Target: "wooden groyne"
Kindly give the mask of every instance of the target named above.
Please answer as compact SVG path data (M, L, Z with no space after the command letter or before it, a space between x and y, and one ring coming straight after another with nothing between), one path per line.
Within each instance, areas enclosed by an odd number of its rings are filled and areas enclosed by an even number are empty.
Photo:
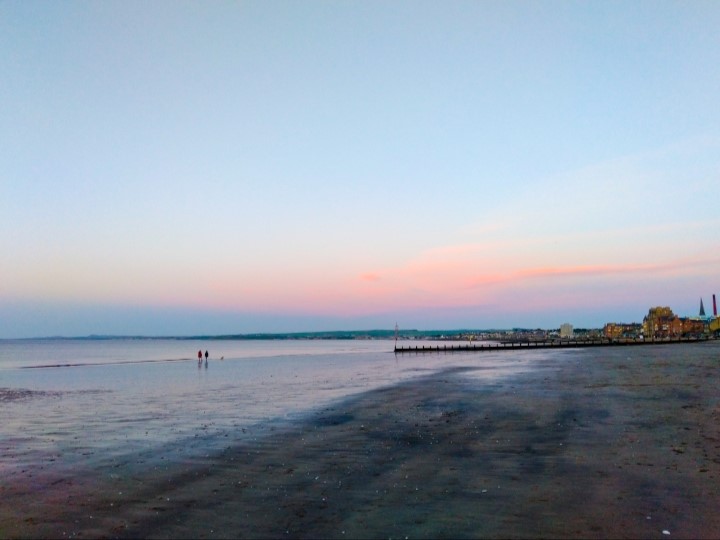
M517 350L552 349L568 349L598 347L635 346L648 345L658 345L681 344L706 342L711 339L705 337L695 337L660 340L573 340L553 341L499 342L494 344L442 345L431 345L395 346L394 353L468 352L488 352Z

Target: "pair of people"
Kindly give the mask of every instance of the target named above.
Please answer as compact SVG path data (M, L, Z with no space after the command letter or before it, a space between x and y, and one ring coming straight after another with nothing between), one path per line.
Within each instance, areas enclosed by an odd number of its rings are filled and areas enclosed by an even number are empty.
M198 363L200 364L202 361L203 354L201 350L198 350L197 357L198 355ZM208 351L206 350L204 354L205 358L205 363L207 364L208 359L209 355Z

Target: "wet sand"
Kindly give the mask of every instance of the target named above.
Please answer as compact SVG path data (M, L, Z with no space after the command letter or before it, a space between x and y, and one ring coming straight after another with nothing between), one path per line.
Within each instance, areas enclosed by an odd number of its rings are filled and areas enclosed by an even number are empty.
M230 437L224 450L202 458L180 459L172 446L159 454L64 471L55 469L27 471L0 485L0 538L131 537L170 538L548 538L720 538L720 393L718 389L720 342L701 344L606 350L590 354L559 353L542 362L536 370L489 383L471 377L468 368L452 369L390 388L369 392L318 412L287 430L264 429L252 442L233 443Z

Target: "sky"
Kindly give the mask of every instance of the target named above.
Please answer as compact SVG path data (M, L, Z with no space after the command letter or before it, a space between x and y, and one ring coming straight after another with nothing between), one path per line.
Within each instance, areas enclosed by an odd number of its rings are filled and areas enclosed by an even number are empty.
M720 3L713 1L354 1L68 1L4 0L0 10L0 338L91 335L185 335L354 329L552 328L568 321L576 327L600 327L608 322L640 322L651 306L669 306L681 316L697 316L701 297L710 313L713 293L720 293L720 221L717 198L720 175Z

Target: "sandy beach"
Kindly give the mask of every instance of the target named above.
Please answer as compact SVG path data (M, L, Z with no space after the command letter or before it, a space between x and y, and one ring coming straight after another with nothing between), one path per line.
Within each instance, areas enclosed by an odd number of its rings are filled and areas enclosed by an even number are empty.
M183 538L715 538L720 536L720 397L718 390L720 342L702 344L619 348L569 357L565 351L550 355L533 370L488 383L472 376L472 368L455 368L359 395L312 413L288 429L261 428L251 441L236 442L230 434L222 451L210 451L203 458L183 459L173 445L158 454L63 469L38 466L12 475L0 487L0 538L132 537Z

